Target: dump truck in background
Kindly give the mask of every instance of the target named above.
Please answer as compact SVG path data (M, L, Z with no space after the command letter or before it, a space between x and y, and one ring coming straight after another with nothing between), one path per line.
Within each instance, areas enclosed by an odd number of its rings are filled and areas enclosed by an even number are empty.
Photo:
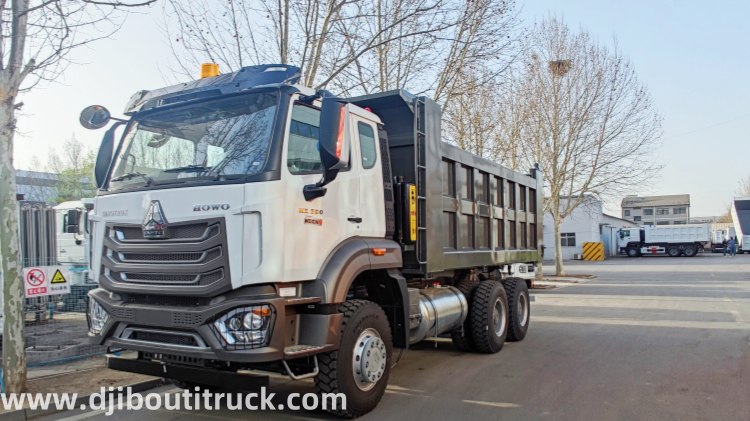
M711 239L711 251L715 253L719 253L723 251L728 241L732 237L736 237L736 232L731 224L720 224L724 227L716 227L717 224L712 224Z
M745 252L750 253L750 197L742 197L740 198L734 198L731 209L731 214L735 229L737 244L737 252L740 253Z
M138 356L109 355L109 368L169 378L184 387L199 385L249 389L268 382L257 370L284 373L294 379L313 378L320 392L346 394L348 407L333 412L354 417L374 409L384 393L393 363L394 350L429 338L448 335L460 351L499 352L506 340L522 341L531 322L527 281L507 275L514 264L532 268L540 259L543 188L541 172L517 173L441 141L441 108L431 99L397 91L343 99L299 85L300 69L285 64L245 67L231 74L210 74L196 81L134 95L126 109L129 120L117 119L105 133L94 170L99 189L91 215L92 273L101 287L90 293L89 328L93 342L118 351L136 351ZM112 118L105 108L95 105L82 111L81 122L87 128L103 128ZM124 127L119 143L114 134Z
M630 257L636 257L644 255L652 255L665 254L671 257L685 256L692 257L702 250L711 246L712 237L710 224L683 224L679 225L652 225L619 229L618 246L620 252Z

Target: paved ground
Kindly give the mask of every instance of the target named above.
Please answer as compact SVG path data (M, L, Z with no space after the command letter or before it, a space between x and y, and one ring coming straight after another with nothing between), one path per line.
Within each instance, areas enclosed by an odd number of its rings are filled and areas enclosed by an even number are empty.
M526 420L530 419L587 420L653 419L664 420L750 420L750 254L731 258L708 254L690 258L646 257L632 259L619 257L597 264L570 263L568 272L598 274L598 279L534 293L532 325L525 342L509 344L497 355L460 354L447 343L425 343L405 354L392 373L389 390L377 409L362 419L424 420L479 419ZM114 414L114 420L250 419L323 418L323 413L262 412L140 412ZM281 393L313 391L311 383L272 382L273 391ZM77 420L104 416L97 412L58 414L44 419L68 417ZM176 389L164 387L158 391L172 394Z

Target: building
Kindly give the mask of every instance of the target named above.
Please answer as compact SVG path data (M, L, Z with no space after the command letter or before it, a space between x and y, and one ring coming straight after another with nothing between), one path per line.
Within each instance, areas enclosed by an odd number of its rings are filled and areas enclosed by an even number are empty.
M58 174L54 173L23 170L16 170L16 176L17 194L22 195L24 200L50 203L54 202L58 195L57 185L59 181Z
M602 201L593 196L587 195L583 203L573 211L571 215L563 220L560 229L560 237L563 259L568 260L573 259L582 254L582 246L584 242L603 242L606 256L612 256L617 254L617 230L622 227L634 227L638 224L603 213ZM555 240L553 219L549 213L545 213L543 224L543 243L545 247L544 260L554 260L557 243Z
M679 195L649 196L628 196L623 199L621 203L623 219L642 225L663 225L688 224L690 220L690 194L681 194Z

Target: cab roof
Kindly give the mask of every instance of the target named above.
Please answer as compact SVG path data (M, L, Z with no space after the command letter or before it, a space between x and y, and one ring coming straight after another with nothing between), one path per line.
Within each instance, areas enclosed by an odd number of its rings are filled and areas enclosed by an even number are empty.
M267 64L261 65L244 67L235 72L205 78L153 90L142 90L133 95L129 101L124 112L127 116L138 112L173 104L219 96L259 87L270 86L292 85L299 82L301 74L299 67L283 64Z

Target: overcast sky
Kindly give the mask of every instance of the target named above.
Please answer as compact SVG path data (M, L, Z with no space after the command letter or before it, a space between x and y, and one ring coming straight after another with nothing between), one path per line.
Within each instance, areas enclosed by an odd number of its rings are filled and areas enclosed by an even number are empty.
M665 168L657 180L644 180L644 187L635 189L632 194L690 194L692 216L721 215L737 189L739 180L750 173L748 162L750 123L750 37L747 32L750 15L750 1L637 1L619 2L595 0L534 0L518 2L524 23L529 24L549 13L560 14L571 27L585 29L602 42L609 42L616 36L623 53L631 59L642 81L647 84L664 119L663 144L655 158ZM82 129L78 124L78 114L83 107L92 104L106 105L115 115L120 115L129 97L138 90L157 88L169 83L169 50L167 41L158 27L162 24L161 5L148 9L148 13L130 15L121 31L113 37L77 51L74 57L78 64L72 65L57 83L39 88L23 97L24 106L18 124L21 135L16 137L15 156L17 168L30 169L34 155L44 162L49 150L73 135L92 148L97 148L102 132ZM619 212L619 203L606 206L610 212ZM194 63L197 76L200 63Z

